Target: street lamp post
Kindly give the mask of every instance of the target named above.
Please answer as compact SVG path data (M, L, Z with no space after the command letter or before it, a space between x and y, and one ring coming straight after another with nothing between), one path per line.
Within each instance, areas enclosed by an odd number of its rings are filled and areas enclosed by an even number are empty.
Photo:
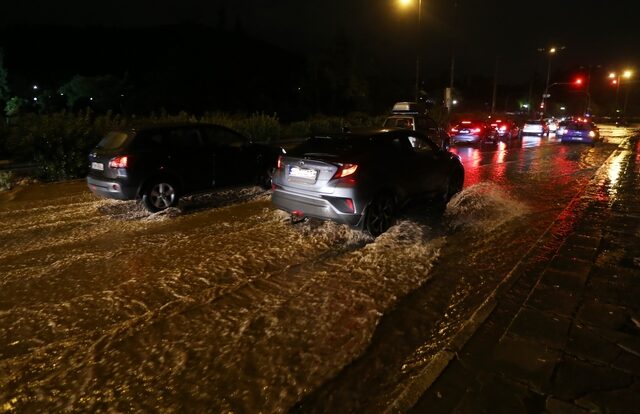
M417 103L419 97L420 77L420 54L422 43L421 34L421 30L422 0L418 0L417 20L418 18L417 27L416 54L416 62L415 85L415 99ZM409 7L413 2L413 0L399 0L400 5L405 8Z
M548 55L548 59L546 80L544 94L543 94L540 106L540 112L543 116L546 109L546 100L549 94L548 94L550 78L551 64L552 56L560 49L564 49L564 47L551 47L549 48L541 48L537 50L541 52L546 52Z
M616 86L615 102L614 109L614 113L618 113L619 93L620 86L622 79L630 79L634 73L630 70L627 69L619 73L613 72L609 73L609 77ZM623 116L626 111L626 103L627 97L625 97L625 102L623 110ZM627 94L628 92L628 86L627 88Z

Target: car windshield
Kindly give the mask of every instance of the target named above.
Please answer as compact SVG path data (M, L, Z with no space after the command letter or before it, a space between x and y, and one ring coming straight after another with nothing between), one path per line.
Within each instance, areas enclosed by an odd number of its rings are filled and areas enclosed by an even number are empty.
M97 149L114 150L122 147L127 140L129 136L126 132L118 131L113 131L106 134L98 144Z

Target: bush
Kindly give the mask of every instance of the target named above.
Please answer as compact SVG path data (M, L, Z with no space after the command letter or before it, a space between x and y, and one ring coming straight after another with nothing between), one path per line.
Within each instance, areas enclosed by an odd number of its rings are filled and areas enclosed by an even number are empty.
M9 190L12 188L13 180L13 174L9 171L0 171L0 191Z

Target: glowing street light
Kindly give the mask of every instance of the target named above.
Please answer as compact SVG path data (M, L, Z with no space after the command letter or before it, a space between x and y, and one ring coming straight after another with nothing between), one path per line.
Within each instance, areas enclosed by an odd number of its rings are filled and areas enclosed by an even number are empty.
M611 84L616 86L615 106L616 112L620 112L618 109L619 94L619 90L622 79L630 79L633 75L633 71L629 69L626 69L621 72L610 72L607 78L611 79ZM628 97L628 86L627 89L627 94L625 98L625 103L623 113L627 112L626 111L626 105Z

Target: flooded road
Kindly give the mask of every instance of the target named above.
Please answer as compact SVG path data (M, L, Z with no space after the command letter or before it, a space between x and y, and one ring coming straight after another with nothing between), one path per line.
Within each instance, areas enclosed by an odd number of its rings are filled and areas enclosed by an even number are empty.
M252 187L187 198L179 208L151 215L132 202L100 200L90 194L83 181L20 187L0 196L0 412L86 411L309 412L382 411L399 386L439 350L603 165L629 129L602 130L607 142L595 146L561 145L553 138L526 138L514 144L483 148L455 147L466 168L465 190L451 201L443 217L435 217L420 205L408 209L395 226L376 240L339 224L314 222L291 226L286 215L270 207L268 192Z

